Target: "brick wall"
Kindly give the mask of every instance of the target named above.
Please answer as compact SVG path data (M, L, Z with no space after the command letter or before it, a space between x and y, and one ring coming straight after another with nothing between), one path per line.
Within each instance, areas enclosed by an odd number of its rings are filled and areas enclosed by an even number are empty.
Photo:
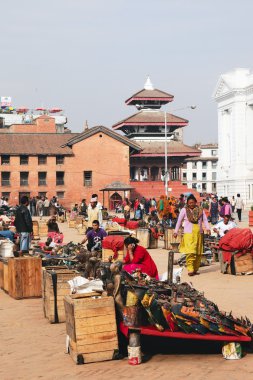
M102 203L102 194L99 190L112 182L117 180L129 184L129 147L101 132L73 145L73 156L66 156L62 165L56 165L56 156L47 156L47 161L46 165L38 165L38 156L30 156L28 165L20 165L20 156L10 156L10 165L0 165L0 171L11 172L10 182L11 186L1 186L1 192L10 192L10 204L16 204L19 200L19 193L30 192L30 196L37 196L39 192L46 192L49 199L59 191L64 191L64 198L60 199L60 203L67 207L80 202L82 198L90 199L92 193L97 193ZM83 171L92 171L92 187L84 187ZM20 186L20 171L29 171L29 186ZM47 172L47 186L38 186L38 171ZM56 186L56 171L65 171L64 185ZM105 206L108 206L108 199L106 194L105 199Z

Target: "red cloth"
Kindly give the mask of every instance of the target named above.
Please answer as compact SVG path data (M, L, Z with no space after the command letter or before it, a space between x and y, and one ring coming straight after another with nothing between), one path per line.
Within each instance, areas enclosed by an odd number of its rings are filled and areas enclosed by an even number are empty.
M106 236L102 241L102 247L106 249L110 249L113 250L114 254L117 254L118 251L124 249L124 238L123 236L113 235L108 235L110 236Z
M52 238L52 240L54 243L61 244L63 243L64 235L62 233L50 232L48 234L49 239L50 238Z
M118 223L119 225L123 225L123 227L126 223L126 219L122 218L120 218L116 217L112 219L112 221Z
M156 265L148 252L144 247L137 245L135 248L132 261L130 261L130 256L128 250L124 260L125 264L141 264L141 267L142 271L148 275L153 278L158 278L158 271ZM123 269L127 270L128 265L124 265Z
M219 243L219 248L220 248L224 251L236 251L251 250L253 246L253 235L250 229L248 228L242 229L238 228L234 228L226 233L220 240Z
M139 226L139 222L137 221L128 221L126 224L126 228L133 230L138 228Z

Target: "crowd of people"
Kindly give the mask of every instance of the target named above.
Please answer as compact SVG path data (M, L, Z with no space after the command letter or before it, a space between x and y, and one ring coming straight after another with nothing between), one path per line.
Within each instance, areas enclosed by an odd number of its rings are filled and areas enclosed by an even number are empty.
M176 238L181 227L185 228L180 248L180 252L186 254L186 265L190 276L197 275L203 251L203 226L206 234L214 234L218 237L223 237L226 232L236 227L234 217L236 212L240 223L244 203L239 194L230 200L226 197L220 197L220 200L215 194L202 199L199 205L195 197L191 193L187 198L183 193L178 198L171 196L166 197L162 195L157 201L155 198L145 199L144 197L131 201L127 198L122 202L121 211L126 220L135 220L139 221L144 220L147 226L161 238L163 237L166 229L170 228L174 229L174 237ZM30 240L30 236L32 232L32 216L51 216L47 223L49 232L60 233L56 218L57 213L60 206L56 197L49 200L45 197L34 197L30 199L26 196L21 197L21 203L17 210L15 220L15 224L17 231L20 235L20 252L26 252L29 250ZM87 248L91 251L96 250L100 250L102 241L107 235L103 228L102 205L98 200L98 194L93 194L88 205L85 198L81 200L80 204L76 203L70 212L84 216L87 222L87 231L83 239L82 244L87 244ZM126 241L127 253L124 259L125 264L131 267L132 264L142 264L144 261L151 262L151 258L148 253L138 246L138 240L132 241ZM156 277L154 265L152 263L152 273L154 272Z

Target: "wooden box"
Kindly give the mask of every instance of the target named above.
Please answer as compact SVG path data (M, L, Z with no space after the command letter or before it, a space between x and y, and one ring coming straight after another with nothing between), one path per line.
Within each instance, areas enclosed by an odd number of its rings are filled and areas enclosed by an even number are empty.
M83 226L83 217L76 217L75 220L75 228L77 228L78 230L78 228Z
M43 298L43 303L44 315L48 319L50 323L56 323L65 322L64 297L65 296L70 294L70 287L67 281L71 280L75 277L80 275L77 271L73 270L65 269L55 269L53 270L45 270L43 274L43 292L42 290Z
M40 235L39 232L39 225L38 221L34 221L32 222L33 224L33 233L34 239L39 239Z
M175 238L173 237L174 231L174 229L165 229L164 238L164 249L171 250L173 250L174 247L170 244L173 243L181 243L182 238L182 234L181 230L179 230L177 238Z
M19 299L35 297L41 297L42 293L41 288L41 273L42 263L41 258L33 257L20 257L18 258L10 258L8 261L8 291L10 296L16 299Z
M8 259L2 258L0 258L0 288L8 292Z
M117 253L117 257L113 258L115 254L113 250L104 248L102 248L102 260L103 262L107 262L109 261L109 257L112 257L112 261L121 261L123 260L124 252L123 250L119 250Z
M95 295L91 293L89 294L83 294L66 296L64 300L66 316L66 329L69 340L69 352L73 360L78 364L97 362L108 360L112 360L118 351L118 344L117 329L115 313L115 306L113 297L106 297L92 298Z
M39 225L39 236L42 237L47 237L48 235L48 227L46 223L40 222Z
M76 224L75 220L69 220L68 225L69 228L75 228Z
M150 244L150 230L146 228L138 228L136 231L136 237L139 241L139 245L145 248L149 248Z
M231 262L229 267L228 268L228 273L234 275L244 273L249 273L253 272L253 258L252 253L247 253L239 257L235 255L232 256Z
M42 267L41 280L42 298L43 310L45 318L46 316L45 301L46 283L46 271L55 270L69 269L67 268L69 267L62 265L64 266L52 266Z

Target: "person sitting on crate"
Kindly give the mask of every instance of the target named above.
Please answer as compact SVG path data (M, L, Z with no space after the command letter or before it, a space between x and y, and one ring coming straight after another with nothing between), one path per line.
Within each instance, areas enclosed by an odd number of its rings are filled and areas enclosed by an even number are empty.
M228 231L232 229L237 227L236 223L235 222L231 220L231 215L225 215L223 219L223 220L220 221L214 226L213 231L218 234L216 235L219 237L223 237L226 233Z
M16 230L20 235L20 254L27 253L29 252L30 244L30 237L33 232L33 228L32 219L29 210L28 211L29 200L27 196L22 196L20 201L21 203L16 212L16 215L14 223Z
M87 247L88 251L101 251L102 249L102 241L105 236L107 236L107 234L105 230L99 227L100 225L98 220L94 220L92 223L92 229L87 232L85 237L84 238L81 243L82 244L86 243L88 241Z
M158 279L158 271L156 265L150 255L148 251L143 247L138 244L139 240L133 237L129 236L123 241L127 249L127 253L124 255L123 264L124 262L123 270L130 273L137 269L141 269L142 272L153 278Z

